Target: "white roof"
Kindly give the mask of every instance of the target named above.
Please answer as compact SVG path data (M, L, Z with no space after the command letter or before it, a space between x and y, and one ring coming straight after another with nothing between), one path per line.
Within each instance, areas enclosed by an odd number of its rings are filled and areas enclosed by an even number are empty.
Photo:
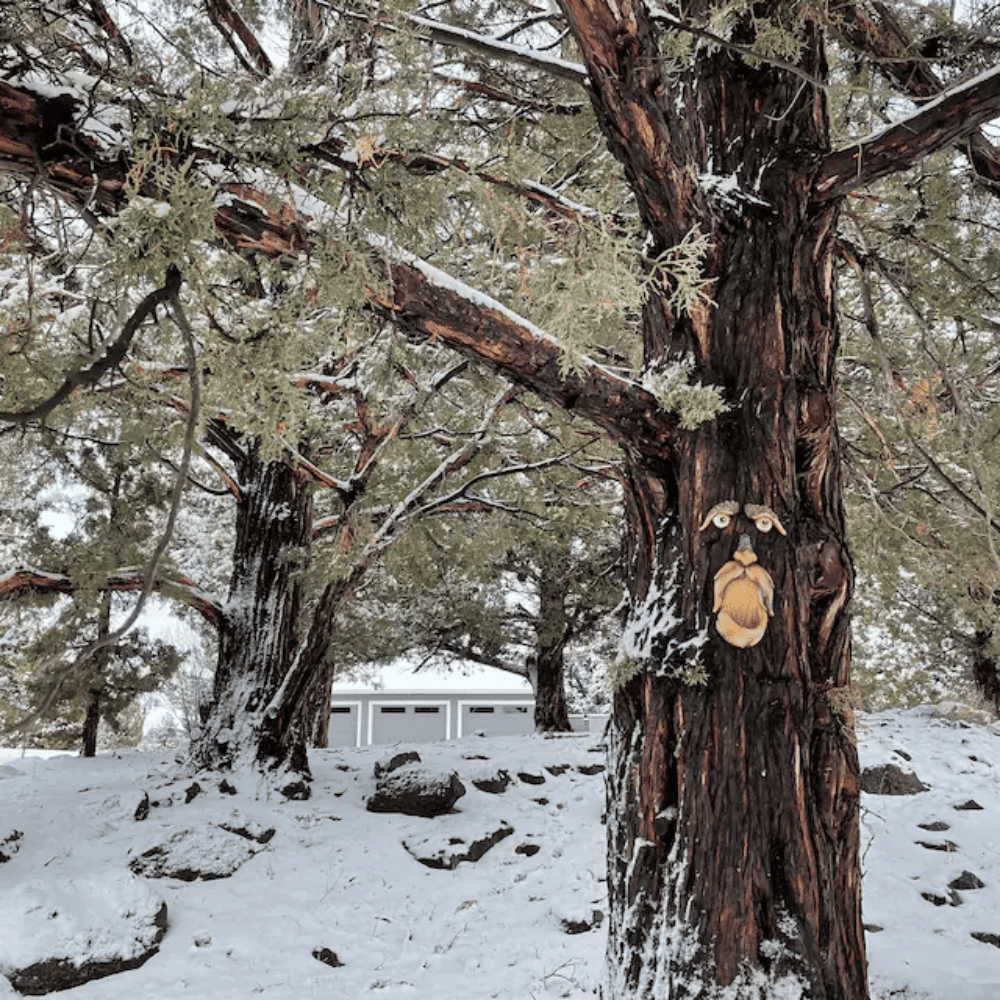
M372 665L367 676L358 675L333 682L333 696L361 693L386 693L397 694L407 692L460 693L531 694L530 685L526 679L505 671L469 663L450 671L428 667L415 672L417 664L409 660L398 660L386 665Z

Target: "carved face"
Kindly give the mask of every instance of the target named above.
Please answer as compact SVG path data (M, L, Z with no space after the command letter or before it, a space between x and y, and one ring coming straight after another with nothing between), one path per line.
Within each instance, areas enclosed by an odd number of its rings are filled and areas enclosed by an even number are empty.
M767 571L758 564L750 534L742 533L732 559L719 570L714 579L714 601L713 612L717 612L716 629L729 644L742 648L756 645L764 635L769 619L773 614L773 580ZM787 534L776 514L767 507L745 503L743 510L758 532L766 533L776 528L781 535ZM721 530L727 528L740 511L740 505L735 501L725 501L711 508L702 524L700 532L712 528Z

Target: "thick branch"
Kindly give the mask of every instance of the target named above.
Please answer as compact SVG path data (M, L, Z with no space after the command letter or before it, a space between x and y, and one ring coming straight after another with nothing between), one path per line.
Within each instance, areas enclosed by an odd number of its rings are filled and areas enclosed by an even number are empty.
M262 77L270 76L273 70L273 64L256 37L239 13L228 0L206 0L206 9L210 19L244 67L250 72ZM238 38L246 50L252 61L252 65L234 43L234 35Z
M526 387L546 401L557 404L571 414L580 415L608 433L615 442L648 455L667 457L677 428L677 418L663 411L649 391L585 357L577 369L564 374L563 349L557 342L492 299L463 286L422 262L396 262L387 264L392 292L371 291L372 302L402 326L423 334L489 366L517 384Z
M816 199L821 202L844 196L851 191L912 167L933 153L976 132L979 126L1000 115L1000 67L990 70L942 94L899 122L826 157L817 172L814 190Z
M927 61L914 55L915 47L914 40L908 37L895 14L883 2L874 5L878 15L878 22L871 19L856 2L846 2L833 9L831 22L843 42L868 56L885 77L898 83L910 97L919 102L934 98L946 88ZM1000 186L1000 152L980 131L969 136L967 154L977 175L991 184Z
M16 600L39 594L56 594L73 595L80 587L70 576L59 573L47 573L28 567L20 566L0 576L0 600ZM184 575L157 577L153 583L153 591L180 601L197 610L211 626L218 628L224 616L223 606ZM101 589L114 592L140 592L146 584L146 577L139 569L126 568L109 575L105 584Z

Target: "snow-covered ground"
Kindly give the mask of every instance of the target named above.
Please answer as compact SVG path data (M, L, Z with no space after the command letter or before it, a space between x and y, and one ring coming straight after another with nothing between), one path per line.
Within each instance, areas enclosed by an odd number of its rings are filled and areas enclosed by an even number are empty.
M0 953L33 946L39 927L2 918L7 905L34 893L42 914L90 893L100 914L154 912L160 897L168 906L168 927L157 954L140 967L61 992L67 999L248 1000L258 995L278 1000L539 1000L551 997L592 1000L601 971L606 927L594 914L605 909L602 775L592 771L604 761L594 736L479 738L415 746L428 770L457 770L467 790L453 813L432 819L366 811L364 802L374 789L373 765L400 748L345 749L313 753L314 794L308 802L257 801L248 786L233 795L200 777L200 792L187 802L192 779L178 779L172 755L128 752L88 760L0 751L0 852L12 829L21 832L0 869ZM920 709L866 717L860 735L863 765L895 763L914 771L930 789L914 796L864 796L865 924L884 928L867 934L874 997L991 1000L1000 997L1000 946L971 935L1000 936L1000 725L963 727ZM264 842L246 841L246 859L230 878L189 882L165 878L129 879L127 862L172 833L191 831L185 842L197 862L216 849L225 826L275 834ZM446 851L452 839L470 840L505 825L514 830L477 860L446 869L426 867L406 850L424 842ZM501 794L478 790L471 781L507 770L513 781ZM133 818L145 792L153 803L143 821ZM64 926L86 918L65 904ZM972 885L970 872L984 887L953 890L956 878ZM982 809L955 809L973 799ZM77 948L87 947L77 926Z

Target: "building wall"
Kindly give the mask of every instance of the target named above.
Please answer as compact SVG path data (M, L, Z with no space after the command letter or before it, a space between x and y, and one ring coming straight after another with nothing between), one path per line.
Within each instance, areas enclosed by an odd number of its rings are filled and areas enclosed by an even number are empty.
M331 700L330 746L359 746L400 742L415 742L453 739L479 732L489 735L527 733L534 732L534 699L530 693L495 692L339 692L335 690Z

